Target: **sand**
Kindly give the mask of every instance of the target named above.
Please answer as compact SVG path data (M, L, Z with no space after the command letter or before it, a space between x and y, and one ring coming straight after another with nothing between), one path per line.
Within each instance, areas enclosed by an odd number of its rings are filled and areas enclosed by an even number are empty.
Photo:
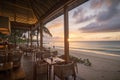
M99 55L98 52L93 52L87 51L89 52L82 51L70 50L70 55L72 55L79 58L86 59L88 58L92 64L92 66L86 66L83 64L78 63L78 71L79 69L77 76L81 78L81 80L120 80L120 56L113 55L109 55L109 54L103 52L99 52ZM63 54L64 53L63 49L57 49L59 53L59 54Z

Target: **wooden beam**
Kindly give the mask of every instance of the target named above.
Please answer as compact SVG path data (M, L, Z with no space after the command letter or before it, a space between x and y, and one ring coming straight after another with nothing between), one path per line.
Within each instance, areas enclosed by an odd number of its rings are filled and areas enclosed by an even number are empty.
M19 29L30 30L28 29L34 27L34 24L21 23L19 22L12 21L10 22L11 24L11 28L17 29L17 28Z
M32 9L27 7L23 7L22 5L19 5L6 1L3 0L4 3L11 6L24 9L27 10L32 11Z
M39 27L39 23L36 23L34 27L32 29L33 31L37 29Z
M37 13L33 4L33 1L31 0L29 0L32 10L38 20L39 20L40 17L38 13Z
M12 27L12 29L15 29L28 31L29 29L30 28L18 27Z
M68 7L66 5L64 8L64 50L65 58L66 62L69 62L69 40L68 42L69 36L69 24L68 20L69 22L68 17Z
M68 0L63 0L61 1L51 8L51 10L47 11L46 14L45 14L39 18L44 21L44 20L50 18L48 17L54 16L52 15L61 11L61 9L64 9L60 7L62 6L61 5L65 4L67 1ZM58 12L56 12L57 9ZM59 9L59 10L58 11L58 9Z
M0 17L2 14L2 7L3 5L0 0Z
M56 4L55 6L53 6L53 8L47 12L46 12L46 14L45 14L40 18L45 23L50 21L50 19L54 19L54 18L57 18L55 17L53 18L54 15L57 15L58 18L58 15L57 14L59 14L59 16L62 15L64 6L72 3L75 2L76 0L62 0ZM60 13L60 14L59 13Z
M47 11L48 9L44 6L47 4L43 3L44 4L39 3L42 1L37 2L36 0L34 2L34 7L35 5L37 10L40 14L44 14L46 9ZM39 7L39 5L40 5L40 6Z
M46 14L45 14L41 17L39 21L42 20L44 24L50 21L63 14L63 9L65 5L66 5L70 6L68 8L68 10L70 10L83 3L89 0L63 0L61 1L57 4L55 4L57 5L53 7L50 11L46 12ZM55 16L55 17L54 18L54 16Z
M40 19L42 13L43 15L44 13L44 11L40 10L38 5L34 3L33 4L34 6L32 7L34 7L36 12L38 13Z

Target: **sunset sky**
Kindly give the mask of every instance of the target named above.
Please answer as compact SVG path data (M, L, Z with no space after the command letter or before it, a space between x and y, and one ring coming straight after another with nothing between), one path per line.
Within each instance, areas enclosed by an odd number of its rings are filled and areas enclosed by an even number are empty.
M91 0L77 7L70 11L69 12L69 36L71 41L95 41L108 40L120 40L120 0ZM64 21L63 17L64 17L63 15L59 17L50 22L45 25L50 31L53 35L53 37L51 38L47 36L43 39L51 39L56 41L60 41L63 40L64 36Z

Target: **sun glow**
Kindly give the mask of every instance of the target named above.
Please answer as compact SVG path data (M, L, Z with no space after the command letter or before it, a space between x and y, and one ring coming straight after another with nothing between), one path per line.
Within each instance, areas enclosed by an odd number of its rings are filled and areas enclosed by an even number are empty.
M70 42L71 40L69 37L68 41Z

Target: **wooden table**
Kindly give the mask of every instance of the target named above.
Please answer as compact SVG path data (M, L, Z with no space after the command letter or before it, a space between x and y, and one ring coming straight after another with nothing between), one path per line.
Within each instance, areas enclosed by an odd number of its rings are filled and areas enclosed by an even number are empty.
M53 65L57 63L61 63L66 61L58 57L49 57L51 58L47 58L43 59L50 65Z
M49 64L49 80L52 80L52 77L50 76L54 75L52 73L52 65L54 65L58 63L62 63L66 61L58 57L49 57L51 58L46 58L43 60Z
M9 70L13 68L13 62L7 62L5 63L0 63L0 71L5 71Z

